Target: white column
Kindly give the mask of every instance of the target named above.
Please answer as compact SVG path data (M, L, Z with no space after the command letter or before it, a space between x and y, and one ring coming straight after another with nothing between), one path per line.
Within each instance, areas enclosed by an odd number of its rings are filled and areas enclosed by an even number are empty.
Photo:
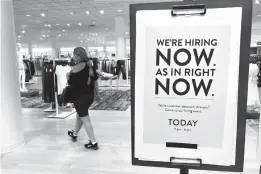
M103 47L103 52L107 53L106 52L106 44L104 44Z
M7 0L5 1L1 1L1 39L5 42L1 42L0 50L1 54L1 62L0 60L1 68L1 72L5 72L0 76L1 82L1 104L0 115L1 119L0 124L0 130L1 137L0 141L1 147L1 153L11 152L25 144L23 133L23 118L21 106L20 91L19 86L18 71L17 65L16 56L16 45L15 30L14 21L13 0Z
M88 57L90 57L89 50L89 48L88 43L84 43L84 46L83 46L85 49Z
M33 55L32 54L32 42L30 40L28 43L28 56L29 54L31 59Z
M54 36L53 38L52 36L52 45L51 43L52 49L52 58L58 58L58 51L57 47L58 49L57 44L58 38Z
M116 58L119 59L124 59L126 56L126 42L125 33L126 27L124 21L124 17L122 16L116 16L115 19L115 26L116 42Z

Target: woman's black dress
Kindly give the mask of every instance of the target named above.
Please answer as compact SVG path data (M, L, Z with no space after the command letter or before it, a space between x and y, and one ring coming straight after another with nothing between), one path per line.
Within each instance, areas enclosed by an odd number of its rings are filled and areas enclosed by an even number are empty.
M89 68L87 64L86 64L84 68L80 71L75 73L71 72L68 82L69 85L74 87L75 93L74 101L73 101L76 111L79 116L79 117L83 117L89 115L88 111L90 107L94 100L94 80L95 82L98 78L96 71L94 67L92 67L94 74L95 75L91 77L91 84L89 85L87 85L87 81L89 76Z

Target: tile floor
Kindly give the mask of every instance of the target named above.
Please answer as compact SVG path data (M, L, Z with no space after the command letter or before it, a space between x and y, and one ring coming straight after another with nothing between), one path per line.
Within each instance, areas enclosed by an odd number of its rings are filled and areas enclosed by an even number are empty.
M24 121L24 132L26 144L14 152L7 154L1 156L1 173L4 174L145 174L149 173L156 174L162 173L167 174L177 174L180 172L176 169L170 169L149 167L131 166L131 123L130 108L125 112L115 111L90 111L91 118L93 123L96 135L100 145L100 150L96 151L87 150L83 146L88 138L83 128L79 134L79 142L75 143L71 142L67 135L67 131L74 127L74 115L64 119L59 119L45 118L49 114L39 109L23 109ZM244 174L259 174L259 166L256 160L256 153L257 133L247 125L246 130L246 140ZM215 174L222 173L226 174L227 172L195 171L188 172L191 174Z

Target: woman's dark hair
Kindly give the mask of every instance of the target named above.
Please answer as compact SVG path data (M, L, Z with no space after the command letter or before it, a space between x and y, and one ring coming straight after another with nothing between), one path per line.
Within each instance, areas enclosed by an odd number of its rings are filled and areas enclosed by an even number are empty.
M91 59L88 58L88 57L85 49L81 47L78 47L74 49L73 54L79 56L80 58L80 62L84 62L85 60L85 62Z

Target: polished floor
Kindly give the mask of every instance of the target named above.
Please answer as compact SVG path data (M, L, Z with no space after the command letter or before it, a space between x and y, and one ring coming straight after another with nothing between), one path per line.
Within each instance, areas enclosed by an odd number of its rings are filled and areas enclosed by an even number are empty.
M100 145L100 150L96 151L87 150L82 146L87 142L88 138L83 128L79 134L79 141L75 143L71 142L67 134L67 130L74 128L74 124L75 114L65 119L46 118L50 113L43 112L43 109L23 109L24 121L24 133L26 144L22 147L13 152L1 156L1 174L151 174L158 174L162 173L167 174L177 174L180 172L176 169L170 169L150 167L131 166L131 118L130 108L125 112L117 111L90 111L91 118L94 126L95 133ZM256 156L257 132L247 125L246 130L245 164L243 174L259 174L259 164L257 163ZM195 171L191 170L189 174L207 174L230 173L228 172Z

